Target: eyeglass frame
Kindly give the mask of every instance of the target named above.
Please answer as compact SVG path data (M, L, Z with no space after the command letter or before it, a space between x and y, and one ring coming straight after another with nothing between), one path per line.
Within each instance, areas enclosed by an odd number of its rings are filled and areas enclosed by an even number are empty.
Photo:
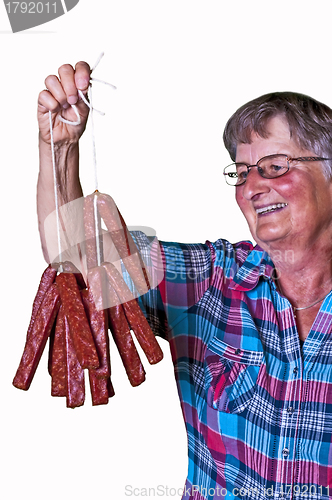
M251 168L255 167L259 168L259 163L267 158L275 156L283 156L287 158L287 170L281 174L275 177L265 177L260 170L258 170L259 175L263 178L271 179L275 179L284 175L289 172L290 166L290 161L325 161L332 160L332 158L314 157L304 157L292 158L288 157L288 155L280 153L269 155L263 157L258 160L256 164L250 165L244 162L235 162L228 165L224 168L223 175L225 176L225 180L227 184L234 187L238 187L246 183L247 178L239 184L229 184L227 181L228 173L225 173L225 169L233 165L245 165L247 168L247 173L249 174Z

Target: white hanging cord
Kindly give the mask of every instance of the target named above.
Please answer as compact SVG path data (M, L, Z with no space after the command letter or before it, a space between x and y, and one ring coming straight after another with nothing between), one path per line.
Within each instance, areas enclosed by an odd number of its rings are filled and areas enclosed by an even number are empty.
M67 120L68 119L64 119L60 114L59 119L59 120L66 124L75 125L75 126L80 124L81 122L81 118L78 111L76 106L75 105L71 105L77 117L77 121L76 122Z
M94 213L95 225L96 247L97 261L97 265L100 266L101 264L101 253L100 242L99 235L100 237L99 230L99 222L97 206L97 198L98 200L97 192L95 192L94 195Z
M98 179L97 170L96 149L95 143L94 124L94 119L93 112L94 110L92 102L92 90L91 85L88 90L89 102L90 100L91 108L90 120L91 126L92 150L93 160L94 179L95 185L95 191L98 191Z
M95 110L100 114L104 115L104 113L98 111L93 107L92 94L92 88L91 83L88 89L88 95L90 103L86 100L81 90L79 93L83 101L87 105L88 105L91 111L90 117L91 125L92 151L93 157L94 178L95 182L94 205L95 234L97 262L98 267L101 265L101 251L100 244L99 225L99 221L97 205L98 195L98 180L97 171L96 150L95 141L94 126L94 122L93 115ZM96 68L104 54L102 53L93 67L92 72Z
M97 60L93 66L92 67L91 72L93 72L95 70L103 56L104 56L104 52L102 52L97 59Z
M94 204L94 209L95 231L96 250L97 258L97 265L100 266L101 264L101 251L100 244L99 225L99 221L97 205L98 194L98 178L97 171L96 148L95 144L94 123L94 117L93 117L95 109L93 108L92 95L92 88L90 84L88 91L89 101L90 101L89 106L91 110L90 118L91 128L92 149L93 163L94 177L95 185L94 200L93 198Z
M115 90L116 90L116 86L115 86L112 84L99 79L93 78L91 78L89 79L95 82L102 83L109 86Z
M56 169L55 160L54 146L53 131L52 114L50 110L49 113L50 134L51 142L52 163L53 171L54 190L55 204L56 218L57 234L58 244L59 260L60 264L59 271L63 273L62 262L62 255L61 244L60 229L59 206L58 202L57 181Z
M104 116L105 114L104 112L100 111L95 108L92 108L91 102L88 101L81 90L78 90L78 92L80 96L84 103L88 106L90 110L96 112L101 115ZM91 88L90 86L89 89Z

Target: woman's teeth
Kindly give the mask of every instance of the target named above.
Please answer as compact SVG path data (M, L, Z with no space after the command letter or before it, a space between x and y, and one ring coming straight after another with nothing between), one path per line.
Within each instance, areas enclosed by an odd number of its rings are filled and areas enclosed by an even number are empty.
M283 208L287 206L287 203L277 203L279 204L275 204L265 207L256 209L256 213L259 215L274 211L278 209Z

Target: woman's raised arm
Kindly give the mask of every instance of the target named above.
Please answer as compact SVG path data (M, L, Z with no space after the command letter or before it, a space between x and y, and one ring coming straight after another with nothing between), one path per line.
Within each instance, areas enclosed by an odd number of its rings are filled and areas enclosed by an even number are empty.
M91 71L89 65L84 62L78 62L74 68L68 64L62 65L58 71L58 75L49 75L45 80L46 89L40 92L38 102L40 168L37 187L37 208L40 236L44 257L48 261L44 230L44 220L55 208L50 126L49 119L49 112L51 110L55 160L57 170L59 206L82 196L82 190L79 177L79 140L85 129L89 109L79 96L78 89L86 95L89 84ZM73 109L72 104L76 105L81 121L80 125L75 126L67 124L60 120L61 116L70 121L76 121L77 117Z

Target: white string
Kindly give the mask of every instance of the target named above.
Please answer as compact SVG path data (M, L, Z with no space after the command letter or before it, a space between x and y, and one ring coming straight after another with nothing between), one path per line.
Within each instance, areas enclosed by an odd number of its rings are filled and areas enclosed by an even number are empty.
M95 231L96 250L97 258L97 265L100 266L101 264L101 252L99 234L99 225L97 205L98 180L97 172L96 149L95 143L94 124L94 118L93 120L94 111L92 99L92 89L90 84L88 89L88 93L90 104L89 102L89 106L91 111L90 115L91 131L92 147L93 165L95 185L94 203L93 205L94 209Z
M93 66L91 70L92 73L95 70L103 56L104 56L104 52L102 52L99 56L97 60Z
M82 91L80 90L78 90L78 92L84 103L88 106L90 110L96 112L101 115L104 116L105 114L104 112L100 111L95 108L92 108L92 106L88 100L85 97Z
M112 84L99 79L94 78L90 78L90 80L100 83L102 83L109 86L115 90L116 90L116 86L115 86Z
M93 165L95 186L94 203L94 209L95 231L96 250L97 260L97 265L100 266L101 264L101 252L99 234L99 224L97 204L98 180L97 170L96 149L95 141L94 124L94 112L95 110L93 106L92 91L92 86L90 85L88 89L88 95L90 103L88 104L91 111L90 115L91 131L92 147ZM101 58L100 56L97 65Z
M97 261L97 265L100 266L101 264L101 252L99 236L99 224L97 206L97 199L98 197L96 191L94 194L94 213L95 225L96 245Z
M94 109L92 105L92 92L91 87L89 87L88 92L89 99L90 103L91 114L90 115L91 130L92 150L93 166L94 176L94 180L95 190L98 190L98 180L97 171L96 150L95 141L94 128L94 124L93 113Z
M62 262L62 254L61 245L60 228L59 207L58 203L57 180L55 160L53 132L52 114L50 110L49 112L50 135L51 141L51 150L52 158L53 176L54 186L55 208L56 214L57 236L58 242L59 260L60 264L59 271L63 273Z
M76 106L75 105L71 105L77 117L77 121L76 122L72 121L70 121L64 118L60 115L58 119L64 123L76 126L77 124L78 126L81 122L81 118L78 111Z

